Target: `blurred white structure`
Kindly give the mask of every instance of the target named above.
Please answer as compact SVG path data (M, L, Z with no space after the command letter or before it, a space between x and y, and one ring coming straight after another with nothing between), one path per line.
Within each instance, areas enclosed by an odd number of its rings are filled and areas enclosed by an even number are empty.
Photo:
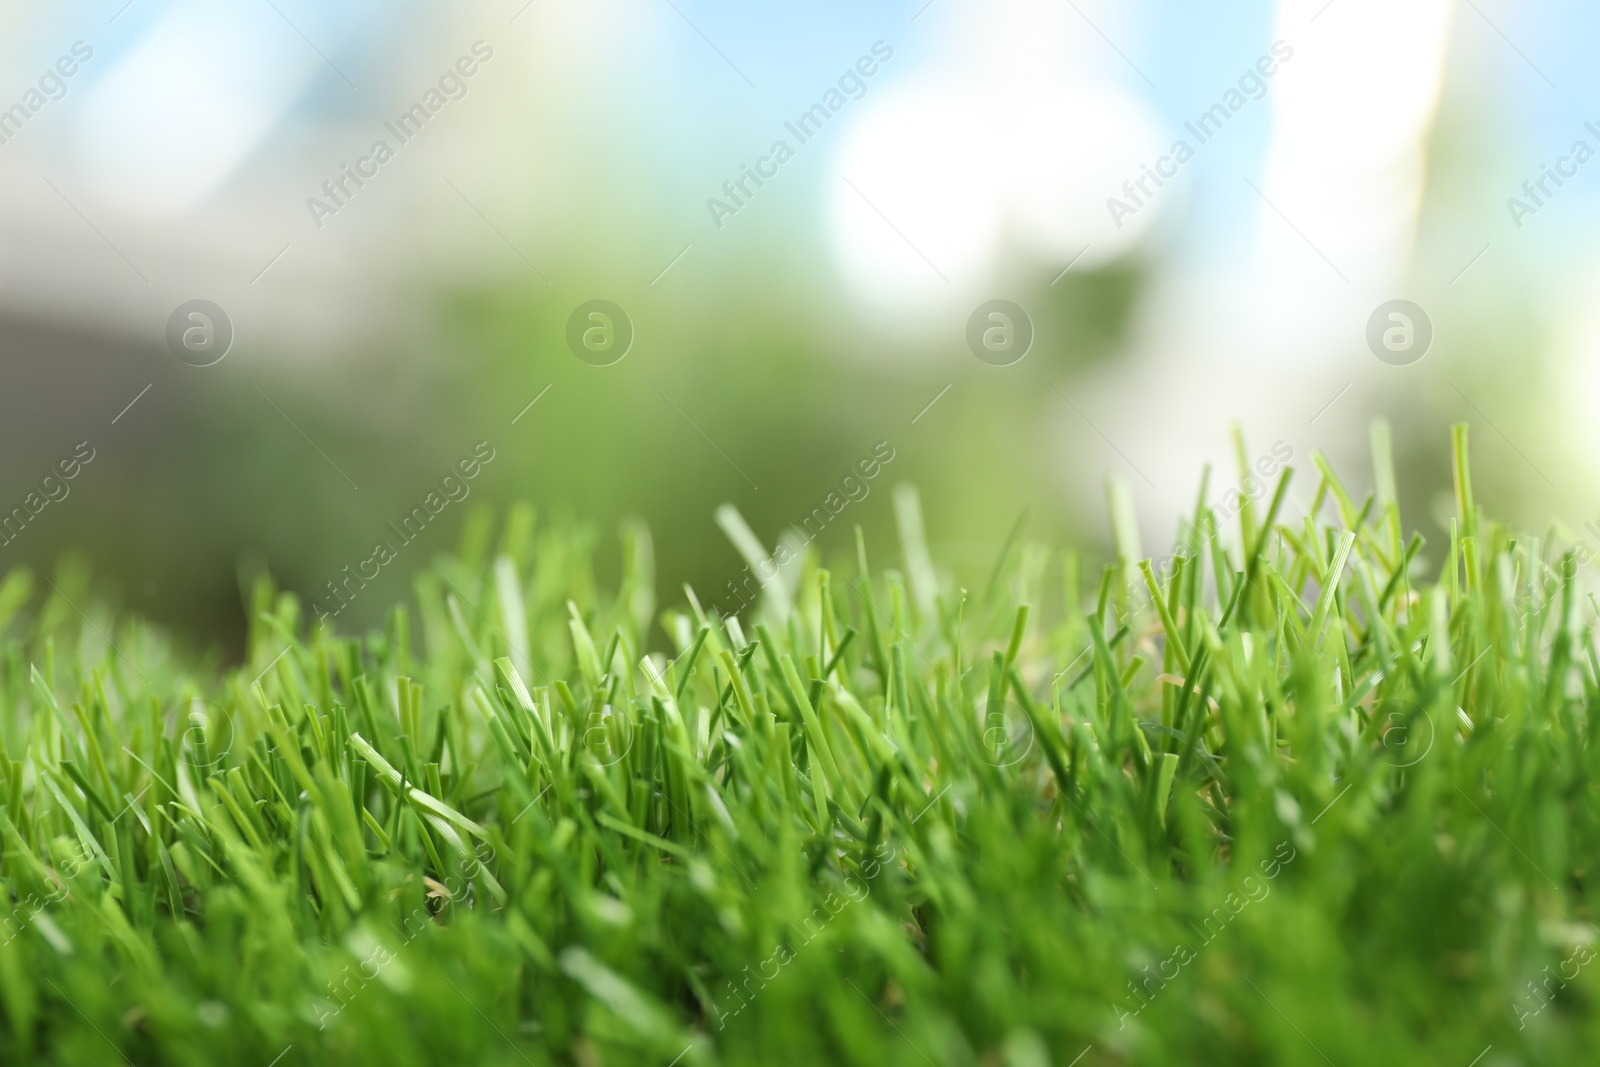
M1174 512L1189 505L1198 464L1210 459L1223 487L1237 480L1226 424L1242 421L1258 455L1282 439L1304 467L1313 448L1356 461L1340 466L1357 474L1366 467L1365 397L1369 390L1399 387L1398 369L1379 362L1366 347L1367 317L1385 300L1410 297L1411 261L1427 167L1426 144L1439 105L1452 13L1450 0L1399 5L1375 0L1280 0L1271 34L1295 50L1272 80L1272 131L1258 171L1217 175L1208 187L1214 196L1241 204L1226 241L1189 249L1161 269L1144 305L1131 357L1109 369L1076 402L1116 432L1107 434L1139 469L1135 475L1110 452L1107 465L1131 479L1149 528L1169 530ZM1063 404L1061 444L1096 440L1079 415ZM1063 478L1078 492L1088 491L1079 469L1063 465Z
M1038 0L951 3L925 15L940 28L936 56L901 59L915 68L894 87L864 100L836 152L826 191L829 231L841 271L866 310L891 317L897 328L939 333L960 325L972 303L990 296L997 272L1036 268L1056 272L1073 263L1086 270L1130 252L1158 216L1153 208L1115 224L1105 200L1171 144L1151 106L1124 87L1129 64L1096 30L1130 37L1141 5L1079 0L1075 6ZM999 263L1002 252L1027 257L1025 263Z

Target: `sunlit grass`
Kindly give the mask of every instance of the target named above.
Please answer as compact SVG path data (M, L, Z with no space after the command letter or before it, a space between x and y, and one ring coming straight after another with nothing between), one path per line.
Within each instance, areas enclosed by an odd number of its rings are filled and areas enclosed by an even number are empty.
M1594 613L1566 554L1483 518L1471 495L1464 430L1457 430L1457 525L1447 546L1406 539L1383 463L1373 479L1387 498L1352 499L1320 458L1222 531L1201 499L1167 575L1123 558L1082 589L1077 554L1012 539L983 589L958 590L927 564L914 496L901 494L903 573L861 542L829 571L810 556L746 619L709 618L695 602L656 613L647 536L626 528L619 590L597 591L587 532L542 527L518 509L496 530L481 512L380 634L337 636L263 578L251 592L249 662L220 676L189 664L139 621L111 617L69 568L39 588L19 572L1 587L0 827L8 917L0 926L0 1060L9 1063L429 1063L1286 1064L1469 1064L1588 1062L1595 1037L1588 866L1597 850Z

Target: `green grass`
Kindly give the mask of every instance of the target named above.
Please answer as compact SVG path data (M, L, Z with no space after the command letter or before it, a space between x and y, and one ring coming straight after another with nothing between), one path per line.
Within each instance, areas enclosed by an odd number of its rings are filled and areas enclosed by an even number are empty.
M829 571L808 557L753 617L722 621L688 604L656 614L647 536L625 529L618 591L598 591L587 531L537 527L529 510L469 520L458 555L437 561L381 633L336 636L263 578L251 590L247 664L219 672L179 653L156 629L98 608L83 574L65 567L46 585L14 572L0 589L0 877L0 1062L80 1064L860 1064L864 1065L1405 1064L1488 1065L1593 1063L1600 968L1591 968L1600 684L1591 602L1567 553L1483 518L1472 499L1464 428L1455 440L1457 522L1447 545L1405 538L1384 462L1373 474L1383 496L1354 501L1319 457L1221 531L1200 497L1168 576L1123 558L1091 578L1073 553L1012 538L982 588L960 589L928 565L913 496L900 496L903 542L892 556L859 543Z

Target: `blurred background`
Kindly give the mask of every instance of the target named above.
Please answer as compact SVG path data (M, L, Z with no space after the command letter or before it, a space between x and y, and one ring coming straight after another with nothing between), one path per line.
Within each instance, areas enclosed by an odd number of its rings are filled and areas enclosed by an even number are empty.
M1471 421L1481 498L1494 513L1543 529L1554 521L1599 549L1595 401L1600 398L1600 114L1594 5L1496 0L1288 0L1220 5L1160 0L927 0L746 6L718 0L498 0L439 5L368 0L100 0L0 7L0 515L0 566L48 566L79 549L121 601L226 652L241 640L240 567L263 567L313 602L386 540L399 551L338 617L342 629L372 622L433 553L452 547L472 505L531 500L546 518L591 521L606 559L627 516L650 524L664 595L685 580L732 611L725 587L743 567L713 516L731 501L770 549L884 441L893 457L817 540L825 554L848 549L856 522L893 553L892 482L918 485L937 552L980 576L1021 514L1032 533L1106 550L1106 478L1127 482L1147 549L1159 556L1211 461L1213 500L1239 482L1228 427L1242 425L1250 457L1324 451L1358 491L1371 489L1367 425L1379 414L1392 422L1406 522L1438 543L1449 422ZM968 321L990 300L1014 303L1033 338L1021 360L971 347ZM438 514L407 544L391 529L433 492ZM471 480L439 485L483 441L492 457ZM1405 299L1404 321L1374 313Z

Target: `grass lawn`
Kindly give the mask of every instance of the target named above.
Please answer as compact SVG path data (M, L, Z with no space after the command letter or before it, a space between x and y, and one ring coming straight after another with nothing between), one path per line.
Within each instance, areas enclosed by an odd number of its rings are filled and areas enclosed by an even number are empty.
M1482 516L1472 497L1465 428L1455 430L1457 519L1447 544L1405 536L1381 427L1374 431L1376 497L1353 500L1318 456L1220 528L1202 490L1167 574L1127 557L1094 575L1073 552L1011 539L983 588L959 589L929 564L917 519L894 546L862 544L827 570L808 557L744 618L717 619L686 590L680 606L657 611L647 535L625 529L619 589L599 590L587 531L537 526L530 510L468 520L459 552L435 562L381 633L337 634L264 578L251 590L248 662L220 671L177 651L155 628L100 607L79 569L45 580L15 571L0 587L0 1063L233 1065L806 1064L1020 1067L1179 1064L1492 1067L1597 1062L1594 896L1587 867L1599 857L1596 610L1561 545L1518 534Z

